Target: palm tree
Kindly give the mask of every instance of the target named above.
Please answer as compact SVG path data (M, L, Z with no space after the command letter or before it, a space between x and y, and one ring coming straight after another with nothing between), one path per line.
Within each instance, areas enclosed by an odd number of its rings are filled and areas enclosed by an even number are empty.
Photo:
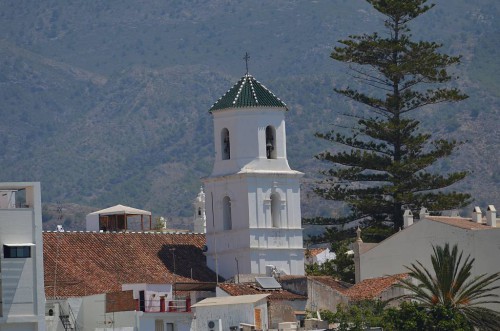
M410 278L402 280L399 286L411 292L399 298L407 298L415 300L428 307L442 305L460 313L475 327L481 330L500 330L500 312L484 307L485 304L500 304L499 295L492 292L500 287L493 284L500 279L500 272L489 275L485 274L474 277L470 274L475 259L468 256L463 261L462 252L458 253L457 244L451 249L447 242L444 247L438 246L433 246L434 253L431 257L434 275L418 261L409 267L405 266L409 271Z

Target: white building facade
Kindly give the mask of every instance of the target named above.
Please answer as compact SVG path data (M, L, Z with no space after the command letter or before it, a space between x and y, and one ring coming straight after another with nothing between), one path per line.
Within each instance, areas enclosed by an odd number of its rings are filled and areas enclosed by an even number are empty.
M409 266L417 261L421 262L424 267L432 270L431 257L433 251L432 247L437 245L444 246L447 242L450 246L457 245L459 250L463 252L464 258L470 255L475 260L471 272L474 277L483 274L492 274L500 271L500 227L496 226L497 222L495 206L489 205L486 216L483 220L479 206L474 209L473 218L438 216L430 216L425 213L421 213L421 219L413 224L413 217L405 218L406 228L377 244L367 244L358 239L355 244L356 283L366 279L408 272L405 266ZM491 305L495 310L500 311L499 305ZM500 289L496 289L495 293L500 296Z
M266 299L269 294L258 294L254 295L231 296L208 298L203 300L193 305L196 313L196 319L193 320L193 330L202 330L215 331L248 329L249 330L261 330L265 331L269 329L268 323L268 308Z
M30 183L18 182L16 183L0 183L0 243L2 247L0 266L0 293L1 297L0 308L0 330L4 331L17 330L28 331L35 330L40 331L45 330L45 301L43 263L41 199L40 184L36 182Z
M300 198L300 179L303 174L289 168L286 151L285 113L287 109L286 105L248 73L210 108L214 121L215 161L212 174L204 180L206 199L207 221L207 265L227 279L239 273L244 274L266 274L266 266L272 265L283 274L304 275L304 254L301 221Z

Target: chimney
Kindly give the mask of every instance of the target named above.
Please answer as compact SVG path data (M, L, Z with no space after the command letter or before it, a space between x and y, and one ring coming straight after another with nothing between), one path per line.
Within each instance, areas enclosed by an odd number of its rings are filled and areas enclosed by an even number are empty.
M472 222L481 223L482 223L482 213L479 206L475 206L477 207L474 207L472 215Z
M404 211L403 218L404 224L404 228L406 228L412 225L413 223L413 215L411 211L412 210L407 209Z
M428 208L422 207L419 213L419 219L422 220L426 218L426 216L429 216L429 213L427 209Z
M497 222L496 215L496 210L494 206L495 205L488 205L486 213L487 226L488 225L492 227L496 227L496 220Z

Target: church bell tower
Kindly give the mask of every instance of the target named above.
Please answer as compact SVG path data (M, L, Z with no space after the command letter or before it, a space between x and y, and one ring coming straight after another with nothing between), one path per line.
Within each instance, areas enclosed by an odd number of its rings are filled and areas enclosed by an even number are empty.
M194 233L206 233L206 223L205 198L205 194L202 187L200 190L193 204L194 210L194 219L193 217L194 225Z
M300 202L300 179L304 174L289 168L286 152L285 114L288 109L286 105L269 90L247 72L241 79L218 100L209 110L213 117L214 127L215 161L211 175L203 180L205 188L207 224L206 236L208 249L206 253L208 266L226 279L238 274L266 274L266 267L271 265L283 274L304 275L304 257Z

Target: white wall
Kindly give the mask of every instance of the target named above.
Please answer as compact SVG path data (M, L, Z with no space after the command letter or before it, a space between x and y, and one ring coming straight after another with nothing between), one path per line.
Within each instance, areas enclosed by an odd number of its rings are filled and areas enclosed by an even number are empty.
M46 310L51 309L53 310L53 316L46 315L45 317L46 327L46 331L65 331L61 321L59 317L61 315L60 308L61 303L67 311L67 304L66 300L47 300ZM78 308L81 304L81 299L78 306Z
M0 271L2 303L0 322L0 329L3 330L20 328L24 330L45 330L45 300L43 266L42 229L40 183L0 183L0 191L25 189L26 202L27 208L13 208L12 204L4 205L7 209L0 209L0 248L1 252ZM2 247L7 244L31 244L31 258L5 258Z
M262 326L263 330L268 330L268 312L266 298L257 303L222 305L202 307L195 307L196 318L195 323L197 331L206 330L209 321L220 319L222 324L222 330L226 331L232 326L238 326L240 323L255 324L255 320L254 309L261 309L261 314Z
M193 317L194 317L193 313L144 313L140 315L139 322L139 330L144 331L155 330L155 320L162 320L164 325L167 323L171 323L174 324L174 331L188 331L192 330Z
M31 246L31 251L32 257L28 258L2 258L1 263L3 310L3 316L10 316L36 315L36 283L34 282L36 263L36 251L43 248L40 242L40 247L36 246ZM0 212L0 224L4 224L7 222L17 221L11 227L10 233L4 232L4 228L0 226L0 238L3 251L3 244L26 243L33 243L32 231L34 230L32 223L32 210L11 209L12 210Z
M38 327L36 323L24 323L20 322L18 323L1 324L0 328L2 328L0 330L5 331L25 331L38 330Z
M264 274L266 265L273 264L287 274L304 275L303 261L304 257L301 222L300 197L300 179L303 174L290 169L287 159L286 148L285 109L280 107L253 107L249 108L235 108L213 111L215 158L212 175L204 180L206 199L207 231L207 265L225 278L229 278L237 274L237 258L240 273ZM266 129L269 125L275 128L275 158L267 159L266 150ZM224 230L223 214L225 209L223 201L225 197L230 197L232 228ZM222 160L223 146L221 132L225 129L229 130L230 150L230 158ZM274 223L271 211L277 209ZM271 195L280 197L272 203Z
M260 107L253 107L249 109L236 108L214 111L212 114L214 118L214 130L215 160L213 171L211 177L229 174L237 172L244 168L274 170L290 170L287 159L286 152L286 134L284 116L285 112L283 108ZM277 158L269 161L266 156L266 141L265 130L268 125L274 126L276 130L276 146ZM226 127L229 131L231 156L229 160L222 160L221 139L221 132Z
M92 231L99 232L99 215L93 214L89 214L87 215L86 216L86 231Z
M84 331L107 330L119 330L126 330L126 328L132 328L136 327L136 312L134 311L106 313L106 294L97 294L76 299L81 301L81 307L78 314L78 326ZM142 312L137 312L137 314L142 315Z
M226 278L234 276L237 272L235 258L238 259L240 273L264 274L266 265L272 264L283 270L286 274L303 275L304 271L303 261L304 255L301 221L300 198L300 173L282 174L245 173L229 176L205 179L205 187L207 194L207 265L215 271L215 256L217 252L219 273ZM222 201L225 196L229 196L231 200L232 230L223 230L222 217ZM279 212L279 227L273 227L271 212L271 196L274 192L280 195L281 205ZM213 197L213 215L212 212L212 195Z
M361 255L360 280L405 272L408 270L403 266L408 266L418 260L427 268L432 268L430 257L433 253L431 245L457 244L459 251L463 251L464 258L469 255L475 259L472 272L474 277L485 273L489 274L500 271L500 228L492 228L484 230L468 230L426 219L417 222L382 242L377 246ZM500 288L496 293L500 295Z
M336 259L336 255L334 252L330 252L329 248L326 248L326 249L318 254L312 258L313 263L323 264L324 263L328 260L332 260Z
M105 312L105 302L106 298L105 294L98 294L84 297L80 298L82 299L81 307L78 309L77 322L79 327L83 327L83 331L94 331L95 328L101 328L106 326L109 319Z
M126 331L151 330L155 330L155 320L161 320L165 323L174 323L174 331L190 331L193 318L193 313L177 312L161 312L146 313L139 311L127 311L106 313L106 294L99 294L78 298L69 298L63 305L70 303L75 314L77 314L77 322L79 330L83 331L116 330ZM56 320L50 324L51 328L46 331L62 331L62 324L57 322L60 320L55 315ZM152 289L164 286L158 284L148 284ZM128 284L131 285L147 285L145 284Z
M140 299L139 291L144 291L146 308L149 308L153 302L157 305L159 302L161 296L164 296L166 300L171 300L173 297L172 288L172 284L152 284L140 283L136 284L122 284L122 291L133 290L133 299ZM159 306L158 309L159 312Z

